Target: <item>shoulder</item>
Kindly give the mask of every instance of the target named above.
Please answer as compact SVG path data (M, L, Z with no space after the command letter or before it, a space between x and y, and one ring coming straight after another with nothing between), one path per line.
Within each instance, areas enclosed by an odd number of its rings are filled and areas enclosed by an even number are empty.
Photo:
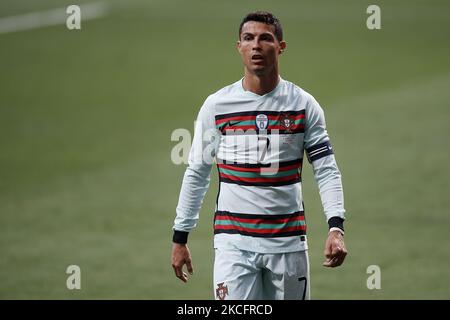
M231 96L239 94L240 86L240 80L237 81L220 89L213 93L208 96L207 97L204 102L203 107L209 109L214 109L216 104L222 100L227 99L229 99Z
M285 83L285 89L287 93L300 98L300 100L304 101L306 105L307 106L311 104L316 104L317 102L313 95L298 85L294 83L287 80L283 80Z
M285 85L285 90L287 90L287 93L293 95L299 102L300 107L305 109L306 119L307 123L315 120L316 119L324 117L324 112L322 108L318 102L313 95L294 83L285 80L286 84Z
M214 116L215 114L216 105L222 100L229 98L229 97L238 93L240 82L240 80L236 82L226 86L209 95L205 100L200 110L200 113L205 115Z
M206 99L212 101L216 100L220 100L222 98L239 93L239 92L241 88L241 81L242 79L239 80L222 88L211 94Z

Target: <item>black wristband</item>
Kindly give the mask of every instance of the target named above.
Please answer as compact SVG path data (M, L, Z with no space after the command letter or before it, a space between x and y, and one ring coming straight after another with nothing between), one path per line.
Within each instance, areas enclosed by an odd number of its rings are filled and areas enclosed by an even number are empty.
M341 229L343 232L344 230L344 225L343 227L344 220L343 218L335 216L336 217L331 217L328 221L329 229L333 228L334 227Z
M173 237L173 242L176 243L181 244L185 244L187 243L188 235L189 233L187 232L174 230Z

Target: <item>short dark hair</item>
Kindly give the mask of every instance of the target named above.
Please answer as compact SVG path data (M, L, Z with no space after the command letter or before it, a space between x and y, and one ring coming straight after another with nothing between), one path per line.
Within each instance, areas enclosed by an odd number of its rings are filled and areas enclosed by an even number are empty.
M245 16L240 24L239 31L239 40L241 35L243 25L247 22L252 21L261 22L266 24L271 25L274 27L274 32L275 36L279 42L283 40L283 33L281 24L279 20L271 13L264 11L257 11L249 13Z

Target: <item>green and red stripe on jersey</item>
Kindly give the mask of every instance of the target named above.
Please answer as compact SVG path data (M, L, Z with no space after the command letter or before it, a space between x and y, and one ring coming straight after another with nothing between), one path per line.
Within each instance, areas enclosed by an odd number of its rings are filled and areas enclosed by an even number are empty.
M301 236L306 234L306 224L303 210L288 214L267 215L269 214L252 214L234 213L226 211L216 211L214 219L214 233L217 234L223 233L234 234L239 234L247 236L260 237L268 237L266 238L277 237Z
M297 159L295 160L287 161L276 164L244 164L229 162L220 159L217 164L219 173L220 182L231 183L250 186L279 186L292 184L300 182L301 176L300 172L302 164L302 159Z
M305 122L305 110L298 111L286 111L282 112L266 111L259 111L241 112L217 115L215 117L216 128L224 134L230 134L237 130L244 131L251 130L260 131L256 125L256 116L262 114L266 115L268 120L268 125L266 129L267 131L278 130L280 134L287 134L300 133L304 132ZM284 120L288 119L288 121Z

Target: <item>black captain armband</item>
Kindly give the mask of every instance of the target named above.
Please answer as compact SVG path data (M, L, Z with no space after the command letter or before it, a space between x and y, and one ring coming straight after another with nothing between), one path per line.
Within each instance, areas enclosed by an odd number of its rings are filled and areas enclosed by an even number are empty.
M318 144L315 145L309 148L306 148L306 153L308 160L310 163L323 157L333 154L333 150L330 141L326 141L326 142Z
M334 216L336 217L331 217L328 221L329 229L334 228L338 228L344 231L344 225L343 227L344 221L344 219L340 217Z
M173 237L173 242L176 243L181 244L185 244L187 243L188 235L189 233L187 232L174 230Z

